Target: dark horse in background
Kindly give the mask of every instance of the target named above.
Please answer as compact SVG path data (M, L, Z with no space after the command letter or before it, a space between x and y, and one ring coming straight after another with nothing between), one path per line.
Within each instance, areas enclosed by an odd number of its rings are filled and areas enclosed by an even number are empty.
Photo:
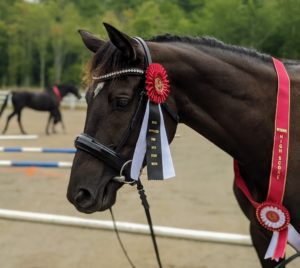
M8 128L10 120L17 114L17 118L19 127L22 134L26 134L21 121L21 115L22 109L26 107L39 111L49 111L49 116L48 121L46 127L46 134L49 135L49 127L52 121L52 132L56 132L54 128L57 123L61 121L63 129L65 128L63 123L62 116L60 109L60 103L63 97L70 93L80 99L81 97L79 90L75 86L71 85L59 85L47 88L42 92L15 91L11 92L11 93L7 95L0 111L0 117L6 107L10 94L11 94L11 100L13 105L13 109L12 113L8 115L5 126L2 133L5 134Z
M180 121L198 132L237 160L240 171L252 195L257 202L263 202L267 195L272 156L274 126L277 92L277 77L271 57L253 50L225 44L212 38L196 38L165 35L155 37L147 42L153 61L162 64L167 71L171 87L171 91L166 102L170 108L179 115ZM127 159L132 159L146 106L136 119L136 128L130 128L131 120L136 113L141 90L144 86L144 77L129 75L105 81L99 93L97 79L92 80L86 96L88 106L84 132L111 149L116 150ZM80 212L89 213L106 210L115 203L117 190L124 184L112 180L120 171L84 151L78 149L73 162L67 196L69 200ZM80 31L83 42L94 54L89 75L96 77L123 69L134 68L145 69L145 53L137 41L109 25L105 24L110 40L104 41L85 31ZM284 63L289 74L291 83L290 137L289 163L285 193L283 203L290 213L292 225L300 232L300 113L300 62L286 60ZM254 207L239 189L234 184L234 192L241 209L249 220L251 237L262 266L266 268L275 267L278 263L269 259L265 261L264 256L273 233L261 227L257 220ZM169 142L173 140L177 124L166 110L162 110ZM123 140L123 133L130 129L130 134L121 147L117 147Z

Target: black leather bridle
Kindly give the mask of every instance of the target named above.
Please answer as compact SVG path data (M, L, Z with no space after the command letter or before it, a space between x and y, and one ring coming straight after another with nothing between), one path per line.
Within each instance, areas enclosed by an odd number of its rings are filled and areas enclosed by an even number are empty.
M140 92L140 96L136 110L131 120L129 125L122 136L122 138L118 145L114 150L104 145L89 135L85 133L80 134L75 140L75 147L80 150L85 152L102 161L112 168L118 171L119 176L112 178L114 180L123 183L127 183L134 184L135 181L130 178L129 170L124 168L132 162L120 153L120 152L126 143L132 131L137 125L138 119L142 112L143 104L145 101L145 94L144 90Z
M129 166L131 161L121 154L120 152L123 147L128 139L132 131L136 126L141 114L145 109L147 95L144 85L142 91L141 89L139 100L135 111L128 127L123 135L122 134L122 139L118 145L114 150L104 145L89 135L85 133L80 134L75 140L75 146L76 148L89 154L98 159L119 172L120 176L114 177L113 179L120 182L125 183L132 183L136 182L130 178L128 170L126 167ZM143 49L145 56L145 70L152 62L151 55L148 47L145 41L138 37L133 38L138 42ZM167 103L163 103L162 106L176 123L176 125L179 121L178 114L168 107ZM134 69L128 69L127 72L131 75L142 75L146 72L133 72ZM114 72L113 75L117 76L126 75L126 72ZM104 75L106 76L102 76L105 80L109 79L109 75Z
M147 94L144 86L140 93L138 104L129 125L116 149L114 150L102 144L94 138L85 133L80 134L75 140L75 146L77 149L87 153L105 163L112 168L118 171L120 175L113 178L112 179L120 183L136 184L146 215L155 252L158 265L161 268L162 266L156 241L151 217L149 204L146 198L144 188L140 180L135 181L130 178L129 170L125 168L130 164L131 160L130 160L123 156L120 152L126 143L132 131L136 126L142 112L145 111L145 107L147 98ZM102 76L103 80L107 80L117 76L130 75L144 75L145 71L137 69L126 69L128 70L123 70ZM133 38L138 42L143 49L145 56L145 70L147 69L152 62L150 51L145 41L138 37ZM164 109L178 125L179 119L177 114L165 103L161 104ZM112 210L110 209L112 216L116 233L124 253L132 267L134 267L119 237L118 231L116 227Z

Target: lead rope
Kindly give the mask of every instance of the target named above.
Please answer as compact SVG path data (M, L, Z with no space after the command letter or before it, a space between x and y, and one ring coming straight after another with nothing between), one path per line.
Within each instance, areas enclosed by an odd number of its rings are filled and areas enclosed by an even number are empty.
M295 258L300 257L300 252L298 252L296 253L285 260L281 262L280 261L280 265L279 263L275 268L284 268L286 264L287 264L294 260Z
M154 248L157 261L159 268L162 268L158 247L156 240L155 234L153 228L152 220L150 212L150 207L148 202L147 199L144 188L140 180L140 178L136 183L138 192L144 208L147 220L150 230L152 241ZM110 207L110 211L112 219L115 232L120 245L123 252L126 257L132 268L136 268L129 256L120 237L117 227L114 215L112 210Z
M154 248L157 261L159 268L162 268L158 247L156 240L155 233L154 233L152 221L150 211L150 207L148 202L147 199L144 188L139 178L136 182L138 192L140 196L141 201L144 208L147 219L148 224L150 229L150 232Z
M136 268L129 256L126 250L119 234L119 231L118 231L114 215L111 207L109 208L113 223L114 230L116 234L118 240L122 250L124 254L132 268Z

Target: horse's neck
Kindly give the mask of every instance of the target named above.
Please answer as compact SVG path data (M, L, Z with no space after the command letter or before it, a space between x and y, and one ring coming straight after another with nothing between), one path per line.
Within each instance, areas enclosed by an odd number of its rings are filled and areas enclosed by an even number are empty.
M243 55L236 55L232 52L206 48L204 50L191 47L189 49L170 45L165 53L166 57L167 67L170 71L170 77L173 93L175 97L179 115L182 122L189 126L204 136L233 157L246 164L254 164L271 159L273 135L273 120L275 111L276 95L276 78L272 64ZM170 63L172 58L176 60Z

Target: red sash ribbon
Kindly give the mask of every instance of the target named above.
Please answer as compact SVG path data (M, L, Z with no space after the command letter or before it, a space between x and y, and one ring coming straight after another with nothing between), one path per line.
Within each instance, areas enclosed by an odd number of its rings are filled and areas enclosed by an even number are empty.
M57 86L53 86L53 88L52 89L56 97L58 102L60 102L62 98L61 94Z
M234 163L235 181L236 185L244 194L256 209L256 214L260 224L267 229L273 231L273 235L267 252L265 258L270 258L277 260L284 257L286 247L288 238L288 228L290 219L288 211L282 204L285 190L288 161L289 133L290 96L290 84L289 77L282 62L274 58L272 59L277 73L278 79L277 105L276 109L273 151L268 193L266 201L260 204L254 200L241 175L239 170L237 161L235 159Z
M272 201L278 203L282 203L285 187L287 170L288 160L289 134L289 125L290 103L290 84L289 77L287 73L283 64L277 59L273 59L277 74L278 78L277 108L276 110L275 123L273 151L273 156L271 170L267 200Z

